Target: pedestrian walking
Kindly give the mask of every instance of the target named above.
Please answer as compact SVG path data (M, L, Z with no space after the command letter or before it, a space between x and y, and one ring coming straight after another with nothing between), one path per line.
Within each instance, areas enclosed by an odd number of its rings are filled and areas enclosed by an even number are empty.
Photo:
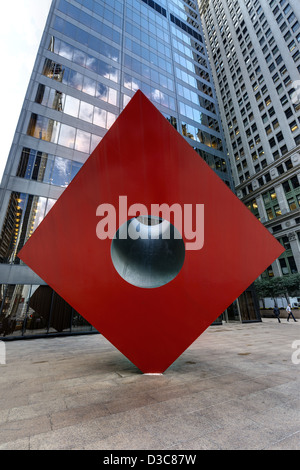
M297 321L294 316L292 312L291 305L292 304L288 304L287 309L286 307L286 311L288 314L287 320L288 322L291 315L292 317L296 323Z
M280 312L279 308L275 305L275 306L273 310L274 315L275 315L278 320L279 323L281 323L280 318Z

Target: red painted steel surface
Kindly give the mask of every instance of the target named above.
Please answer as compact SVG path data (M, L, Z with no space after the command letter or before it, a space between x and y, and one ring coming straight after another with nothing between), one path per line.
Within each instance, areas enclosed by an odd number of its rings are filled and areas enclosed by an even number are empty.
M163 373L206 329L284 250L274 238L168 122L139 90L71 183L19 253L19 257L144 373ZM111 239L99 240L96 235L96 226L99 220L95 213L99 204L109 203L118 209L119 195L127 196L128 204L141 203L147 206L150 214L151 204L205 204L204 228L205 240L202 250L186 250L183 267L175 279L162 287L147 289L136 287L123 280L114 268L110 255Z

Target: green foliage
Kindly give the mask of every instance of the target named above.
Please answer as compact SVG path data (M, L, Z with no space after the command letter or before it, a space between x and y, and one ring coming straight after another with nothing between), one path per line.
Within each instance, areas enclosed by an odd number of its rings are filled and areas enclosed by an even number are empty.
M296 296L300 296L300 274L293 274L281 277L276 277L269 279L260 279L256 280L254 284L257 294L259 298L270 297L274 298L275 297L285 296L287 295L292 297Z
M289 296L293 297L296 296L300 296L300 274L294 274L284 277L286 290Z
M259 279L255 281L254 286L258 297L261 298L268 297L272 297L272 291L271 280L269 279Z

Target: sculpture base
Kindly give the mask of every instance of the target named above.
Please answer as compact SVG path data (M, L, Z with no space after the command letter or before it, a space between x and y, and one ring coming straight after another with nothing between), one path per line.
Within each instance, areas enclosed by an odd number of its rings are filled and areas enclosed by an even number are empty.
M142 375L151 375L154 376L152 375L157 376L163 376L163 374L161 373L145 373Z

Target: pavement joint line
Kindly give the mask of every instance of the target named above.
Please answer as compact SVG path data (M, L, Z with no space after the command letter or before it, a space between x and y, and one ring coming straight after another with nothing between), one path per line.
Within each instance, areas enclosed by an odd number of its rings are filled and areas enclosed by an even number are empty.
M128 450L127 430L135 441L134 448L143 446L146 432L142 417L146 416L155 423L152 448L170 449L182 446L186 449L192 438L183 439L183 430L169 425L172 421L184 424L184 416L188 417L187 427L192 425L194 419L197 427L197 414L208 415L210 422L222 432L214 442L212 430L203 433L204 425L199 423L199 439L195 441L199 448L204 447L234 449L240 446L246 449L279 447L283 449L300 447L295 441L300 431L297 419L298 410L293 409L299 394L296 384L300 366L291 362L293 340L300 339L299 322L278 323L276 318L253 324L210 326L161 377L148 377L149 381L126 359L100 335L94 336L53 338L48 357L47 339L8 342L11 358L4 367L0 366L0 382L7 392L0 395L3 413L0 429L0 448L13 448L25 446L30 449L53 447L76 449L87 445L90 432L93 446L104 445L108 442L114 442L114 448ZM105 424L113 437L98 439L95 430ZM99 405L106 407L108 414L93 417L93 406L96 410ZM55 400L56 392L61 401L56 410L54 404L47 408L47 400ZM280 430L275 429L273 419L280 410ZM245 415L254 427L247 432L244 422ZM84 424L87 434L80 445L81 428ZM260 429L261 445L255 438L254 428ZM238 444L234 440L234 433L242 436ZM213 335L217 331L224 326L223 335ZM35 395L40 406L34 409ZM82 414L84 407L88 414L85 420ZM29 402L24 401L24 393L28 393ZM238 355L246 351L251 351L251 355ZM11 387L14 398L8 393ZM206 379L209 388L204 388ZM206 437L211 436L211 444ZM43 402L46 410L43 415ZM9 421L9 417L17 419Z

